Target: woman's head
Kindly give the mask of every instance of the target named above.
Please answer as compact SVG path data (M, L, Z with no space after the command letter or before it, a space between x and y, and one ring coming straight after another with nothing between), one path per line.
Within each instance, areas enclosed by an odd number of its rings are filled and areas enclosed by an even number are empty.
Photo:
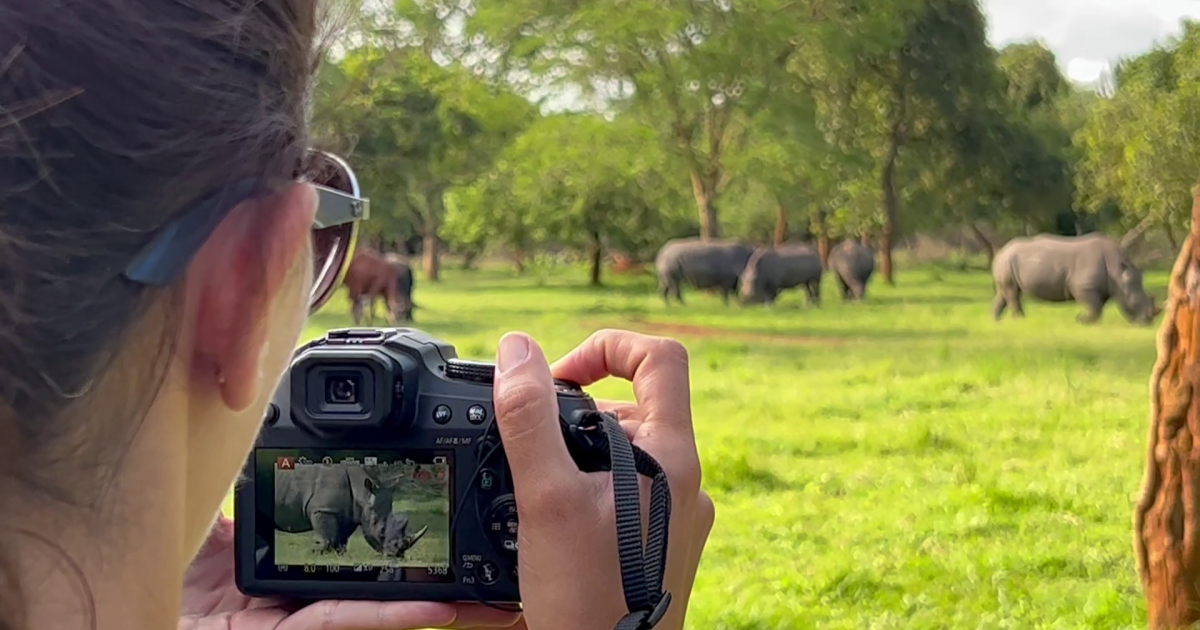
M0 445L0 532L25 529L54 513L74 512L78 529L103 529L134 513L121 506L180 511L161 522L187 531L181 544L194 551L257 431L259 418L304 324L313 270L310 233L320 196L313 186L294 182L311 167L305 123L316 59L317 15L314 0L18 0L0 3ZM207 206L219 219L191 253L184 247L201 222L182 219L216 193L225 201ZM161 256L177 255L181 273L163 280ZM232 197L236 183L256 182L253 193ZM62 541L65 555L75 555L71 542ZM130 531L143 542L147 532Z

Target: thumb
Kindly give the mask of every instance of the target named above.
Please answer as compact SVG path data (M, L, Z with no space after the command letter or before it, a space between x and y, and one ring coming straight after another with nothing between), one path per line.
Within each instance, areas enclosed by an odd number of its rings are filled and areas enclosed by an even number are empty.
M566 448L560 427L558 401L549 365L541 348L524 333L508 333L499 342L494 389L494 404L497 424L518 494L548 480L560 479L578 469Z

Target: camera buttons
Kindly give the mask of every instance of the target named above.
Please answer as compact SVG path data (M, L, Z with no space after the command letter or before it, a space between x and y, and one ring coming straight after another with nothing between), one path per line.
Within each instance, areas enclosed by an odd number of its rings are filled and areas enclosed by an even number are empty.
M493 506L488 515L486 528L493 545L506 552L515 554L518 550L518 538L519 524L515 499L510 495L506 495L494 502Z
M452 419L452 412L449 406L444 404L439 404L434 408L433 415L433 420L438 424L446 424Z
M471 406L468 410L468 421L472 424L482 424L487 418L487 410L481 405L476 404Z
M493 585L498 581L500 572L496 564L489 561L485 561L478 566L476 570L477 577L482 584L487 585Z
M280 409L275 403L269 403L265 412L263 421L265 425L270 426L274 425L278 420L280 416Z
M495 486L496 477L495 472L489 469L485 469L480 472L479 479L479 489L483 491L491 491Z

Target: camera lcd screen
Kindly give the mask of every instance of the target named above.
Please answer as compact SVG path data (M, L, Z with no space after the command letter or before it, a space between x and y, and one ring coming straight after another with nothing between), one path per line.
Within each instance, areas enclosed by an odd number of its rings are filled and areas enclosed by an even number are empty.
M257 576L261 579L284 580L450 582L451 536L450 532L453 480L453 451L427 450L257 449L256 459Z

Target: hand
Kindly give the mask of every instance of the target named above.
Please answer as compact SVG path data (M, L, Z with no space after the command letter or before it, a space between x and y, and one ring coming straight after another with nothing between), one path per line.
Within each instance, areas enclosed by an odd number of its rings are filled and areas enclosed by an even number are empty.
M512 473L520 527L518 562L525 623L529 630L611 630L627 612L621 584L611 474L583 474L566 449L559 426L557 400L549 366L540 347L524 334L514 333L501 338L494 395L497 420ZM612 375L632 381L637 404L616 407L630 439L654 458L665 471L671 491L672 506L664 587L674 597L668 613L657 629L681 629L701 554L714 520L713 502L700 489L700 468L692 426L687 352L678 342L621 331L600 331L554 365L553 375L585 386ZM643 478L643 500L648 494Z
M185 574L179 630L413 630L423 628L511 628L521 620L519 614L504 612L482 606L419 602L323 601L301 606L277 600L250 598L237 591L234 578L233 520L220 516L211 533Z

